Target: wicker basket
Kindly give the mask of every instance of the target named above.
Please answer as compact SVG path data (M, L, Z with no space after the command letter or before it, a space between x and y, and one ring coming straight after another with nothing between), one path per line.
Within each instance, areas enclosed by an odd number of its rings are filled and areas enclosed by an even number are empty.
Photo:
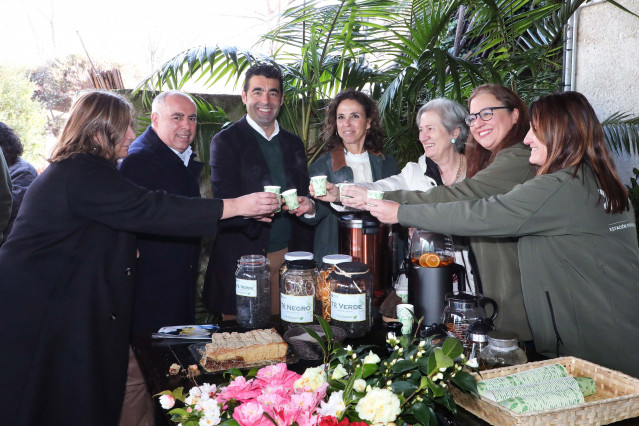
M591 396L585 397L585 403L563 408L530 413L519 414L483 397L479 399L474 396L465 394L451 385L451 393L458 405L493 425L601 425L639 416L639 379L624 374L575 357L563 357L553 359L491 370L482 371L482 377L474 373L476 381L504 376L526 370L552 364L561 363L572 377L580 376L593 378L597 386L597 392Z

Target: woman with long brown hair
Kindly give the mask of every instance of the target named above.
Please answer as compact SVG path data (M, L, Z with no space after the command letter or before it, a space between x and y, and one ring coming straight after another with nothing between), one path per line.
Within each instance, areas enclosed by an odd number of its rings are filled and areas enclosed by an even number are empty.
M5 367L0 375L0 392L3 401L12 411L10 423L14 425L117 425L123 400L129 355L129 340L135 279L136 247L136 232L177 236L216 235L218 220L238 215L267 221L278 203L274 194L256 193L233 199L193 199L171 195L161 191L150 192L122 177L116 167L116 161L127 155L129 145L136 138L132 128L132 106L120 96L109 92L93 91L81 95L71 108L69 117L50 159L51 164L31 185L25 196L9 238L0 249L0 339L5 347L0 352L0 365Z
M525 303L537 351L545 356L573 355L639 377L636 349L639 344L639 324L636 313L639 300L636 284L639 273L639 251L634 213L629 203L627 191L618 176L604 141L602 129L593 109L584 96L574 91L544 96L531 105L531 128L524 142L531 147L530 163L538 167L537 177L504 194L481 200L434 204L402 205L391 202L380 202L369 210L383 222L422 227L438 232L454 232L477 237L519 237L519 257Z
M396 160L392 157L382 153L384 136L379 111L376 102L363 92L352 89L347 89L337 94L327 107L322 137L325 144L325 153L310 165L309 176L325 175L330 183L335 184L340 183L369 182L395 175L398 171ZM314 205L307 197L301 197L302 202L299 209L292 211L299 216L303 213L307 214L303 220L315 227L313 252L316 261L321 264L322 260L325 255L338 253L338 227L340 215L351 212L346 210L341 206L318 200ZM314 214L312 218L307 217Z
M515 186L534 177L534 171L528 162L530 151L522 142L529 127L528 112L525 104L515 92L503 86L491 84L476 87L469 99L469 114L466 119L471 135L466 145L466 160L467 164L466 179L448 186L438 186L427 191L395 191L385 193L384 198L406 204L416 204L478 199L508 192ZM523 303L516 239L492 238L470 238L470 250L476 258L478 274L474 274L475 288L483 294L495 300L499 307L499 314L495 321L496 327L516 332L521 341L531 341L532 337ZM350 205L352 199L344 198L343 204ZM349 188L345 188L344 195L350 195ZM456 231L452 235L467 236Z

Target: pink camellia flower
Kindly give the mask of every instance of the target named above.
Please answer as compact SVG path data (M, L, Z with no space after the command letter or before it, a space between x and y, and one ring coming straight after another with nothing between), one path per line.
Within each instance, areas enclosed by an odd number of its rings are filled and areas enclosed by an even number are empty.
M245 402L255 398L261 394L261 390L254 385L252 380L247 381L245 377L241 376L237 376L227 387L224 387L217 397L218 401L224 402L233 399L241 402Z
M281 385L268 385L261 389L262 394L277 394L283 397L289 397L289 395L293 392L293 388L292 387L288 387Z
M299 426L316 426L318 421L318 416L314 414L311 412L304 412L299 414L296 420L296 421Z
M313 393L307 392L296 394L291 396L291 404L294 406L299 408L301 412L314 412L317 406L318 402L315 398Z
M279 363L274 365L270 365L262 368L257 372L256 377L264 382L269 383L273 381L278 382L282 381L285 374L288 370L285 363Z
M242 404L234 409L233 418L242 426L267 426L272 424L264 414L264 411L258 402L251 401Z
M163 409L167 409L168 410L173 408L175 404L175 398L171 395L162 395L159 397L159 401Z
M269 411L270 407L277 408L289 402L289 399L282 396L276 393L265 393L256 398L256 400L264 410Z
M316 405L323 401L326 395L328 386L329 386L327 381L317 388L314 392L314 396L316 400Z
M268 386L272 387L277 386L281 386L288 389L292 389L294 382L302 376L292 371L288 370L285 363L280 363L273 365L264 367L257 372L256 381L258 385L264 387Z

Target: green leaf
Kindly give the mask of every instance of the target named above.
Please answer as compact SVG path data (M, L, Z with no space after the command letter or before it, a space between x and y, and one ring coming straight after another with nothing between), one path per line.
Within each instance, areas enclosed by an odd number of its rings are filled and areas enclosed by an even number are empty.
M377 364L364 364L362 370L362 378L365 379L367 378L379 370L379 368Z
M300 327L316 340L321 347L324 355L324 358L326 358L328 354L327 350L327 346L325 340L315 331L303 325L300 325Z
M450 381L461 390L466 393L474 394L479 398L479 394L477 388L477 382L474 375L464 371L460 371L453 377L451 377Z
M399 361L392 366L391 371L396 374L400 374L408 371L413 369L417 367L417 365L414 361L406 360L401 360L403 361Z
M462 354L463 350L463 346L460 340L456 338L448 337L444 342L442 346L442 350L444 354L445 354L452 359L456 359Z
M391 388L394 394L401 394L405 397L410 396L413 392L417 390L417 386L409 382L405 381L396 381L391 384Z
M419 421L420 425L426 426L433 425L437 425L437 419L435 414L432 408L421 402L417 402L413 404L411 409L412 413L416 418Z
M324 333L326 337L327 342L332 342L333 340L333 334L332 329L330 325L321 315L317 315L316 318Z
M437 368L439 369L452 367L454 365L454 361L448 356L447 356L441 348L436 348L434 352Z

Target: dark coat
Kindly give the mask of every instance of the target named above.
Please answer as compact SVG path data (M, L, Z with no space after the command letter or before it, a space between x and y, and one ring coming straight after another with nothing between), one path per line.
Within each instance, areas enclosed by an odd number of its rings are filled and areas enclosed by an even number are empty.
M158 330L161 326L191 324L195 321L195 293L199 264L200 238L175 237L141 234L138 238L138 247L140 254L137 265L132 331ZM187 168L182 161L166 144L161 141L150 125L147 130L131 144L128 155L122 162L120 170L123 175L133 182L150 190L162 190L168 193L191 197L200 197L199 176L204 164L191 158Z
M338 212L327 203L319 200L315 200L316 214L314 218L303 220L316 226L313 252L316 261L320 265L324 256L339 253L338 243L339 239L339 223L340 217L346 214L352 214L352 211ZM354 182L353 170L347 166L343 145L339 145L331 151L326 153L310 165L310 172L311 176L326 175L330 183ZM370 163L373 181L389 177L399 173L396 160L390 156L369 152L368 155Z
M268 166L256 139L254 132L244 117L231 126L215 135L211 143L211 177L213 193L216 198L232 198L255 192L262 192L264 185L271 184ZM204 288L203 299L208 309L212 312L235 314L236 309L235 296L235 274L238 259L243 255L256 254L266 255L266 250L269 238L270 224L238 218L221 221L218 235L213 245L209 261ZM286 171L287 187L281 190L296 188L299 196L308 195L309 178L304 146L298 137L280 127L279 138ZM297 217L292 217L291 238L288 247L289 251L312 251L313 229L300 221Z
M223 207L221 200L191 199L169 195L161 191L149 192L122 177L114 165L101 157L83 154L50 165L30 186L8 240L0 249L0 340L4 346L0 353L0 365L4 366L0 379L0 400L11 408L10 423L14 425L117 425L124 394L127 371L136 259L136 232L189 236L214 235Z
M11 193L12 201L11 216L4 234L5 240L11 230L25 194L29 186L38 175L37 170L29 163L21 157L17 157L17 161L8 168L11 180L11 184L12 188Z

